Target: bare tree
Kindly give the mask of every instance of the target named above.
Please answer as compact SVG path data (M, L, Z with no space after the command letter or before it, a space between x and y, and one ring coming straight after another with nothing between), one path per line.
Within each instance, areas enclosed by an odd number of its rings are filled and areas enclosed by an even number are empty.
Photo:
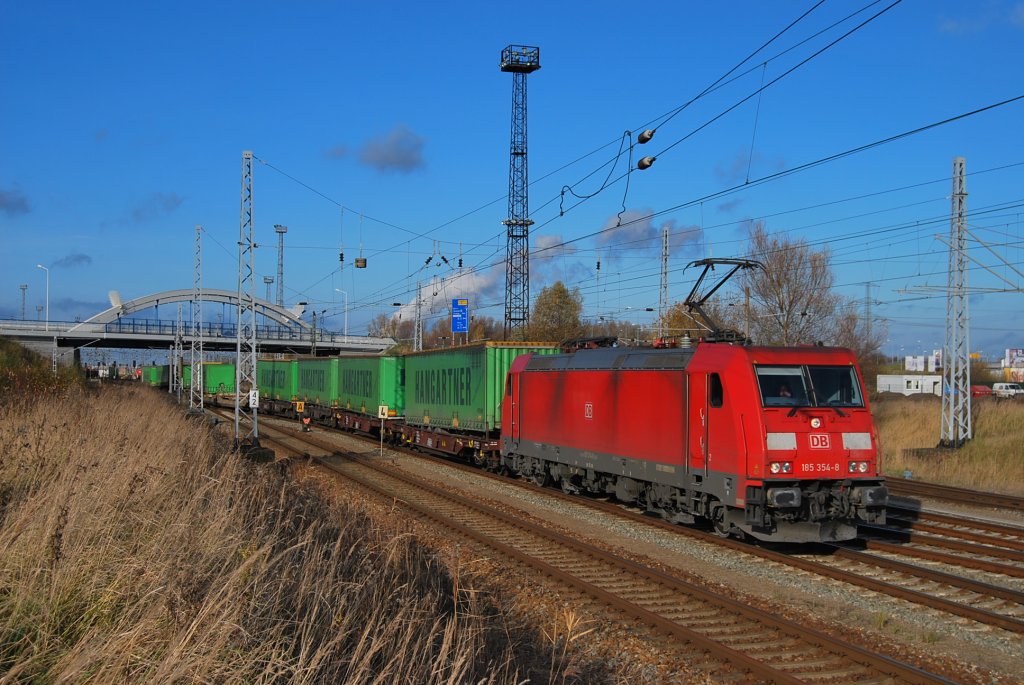
M385 337L391 337L396 341L397 345L388 352L399 353L413 349L412 341L414 330L414 321L402 321L398 315L389 315L382 313L374 317L368 324L368 334L372 336Z
M385 313L381 313L374 317L367 325L368 335L376 337L385 337L392 336L392 318Z
M751 310L749 323L752 339L759 344L790 345L830 340L835 330L836 316L842 299L832 292L834 280L828 248L813 251L803 239L792 240L785 237L769 236L763 222L752 223L750 231L751 257L762 262L764 270L746 270L740 280L750 290Z
M845 307L836 315L834 334L826 341L834 345L849 348L855 352L859 360L863 363L876 356L881 356L881 349L887 336L887 327L879 322L875 322L869 327L863 317L857 311L855 302L847 300Z

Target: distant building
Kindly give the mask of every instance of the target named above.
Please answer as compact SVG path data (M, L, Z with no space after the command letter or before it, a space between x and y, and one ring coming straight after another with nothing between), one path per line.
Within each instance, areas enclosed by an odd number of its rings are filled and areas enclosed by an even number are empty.
M1002 376L1005 381L1014 382L1024 382L1024 348L1009 348L1005 350L1004 358L1001 362Z
M877 391L898 393L907 396L918 394L931 394L937 396L941 396L942 380L942 375L906 374L877 375Z

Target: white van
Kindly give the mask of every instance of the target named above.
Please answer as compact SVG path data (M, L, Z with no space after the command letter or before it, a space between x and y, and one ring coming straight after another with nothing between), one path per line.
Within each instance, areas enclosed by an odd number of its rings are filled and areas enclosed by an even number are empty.
M1005 398L1011 398L1020 395L1024 395L1024 387L1018 383L994 383L993 388L993 392L996 397Z

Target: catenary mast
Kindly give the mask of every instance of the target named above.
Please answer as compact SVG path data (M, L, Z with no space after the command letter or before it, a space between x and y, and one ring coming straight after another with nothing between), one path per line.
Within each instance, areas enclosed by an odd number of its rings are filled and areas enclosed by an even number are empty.
M201 285L202 263L202 226L197 224L195 228L194 261L194 274L193 293L191 305L191 327L192 333L190 353L191 377L189 409L190 413L204 413L203 346L202 319L202 290Z
M945 447L959 447L972 438L970 402L969 324L967 291L966 248L967 201L965 159L957 156L953 162L953 173L946 331L946 342L943 360L942 432L940 444Z
M253 217L253 152L243 151L242 170L238 275L238 298L237 313L235 413L235 448L249 450L259 447L258 424L258 390L256 374L256 326L254 253L255 249Z

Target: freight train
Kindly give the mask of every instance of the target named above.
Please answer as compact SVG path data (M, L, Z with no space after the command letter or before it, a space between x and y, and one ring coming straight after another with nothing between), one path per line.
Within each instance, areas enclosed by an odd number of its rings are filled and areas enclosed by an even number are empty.
M825 347L768 347L702 342L692 347L663 349L611 347L564 352L554 345L491 342L402 355L259 361L257 371L261 411L312 421L467 460L493 471L507 472L570 492L614 497L675 522L706 521L720 534L784 542L836 541L855 538L857 522L885 522L887 493L881 473L877 438L857 364L850 350Z

